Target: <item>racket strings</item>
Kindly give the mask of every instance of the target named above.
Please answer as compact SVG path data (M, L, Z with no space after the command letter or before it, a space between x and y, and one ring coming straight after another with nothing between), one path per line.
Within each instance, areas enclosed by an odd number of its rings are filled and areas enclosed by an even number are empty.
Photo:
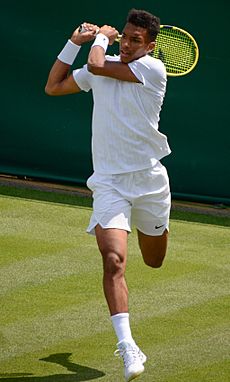
M195 61L196 57L196 49L194 44L192 40L186 34L182 33L178 30L167 28L162 28L160 33L157 38L156 42L156 46L153 53L153 57L161 59L164 63L166 67L167 73L173 73L178 74L183 73L187 71L191 68Z

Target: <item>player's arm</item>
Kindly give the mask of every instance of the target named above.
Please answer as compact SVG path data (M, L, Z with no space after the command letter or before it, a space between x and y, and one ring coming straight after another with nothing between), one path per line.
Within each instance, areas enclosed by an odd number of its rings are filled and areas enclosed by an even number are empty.
M88 69L92 74L111 77L120 80L131 82L140 82L137 78L126 63L111 61L107 61L105 57L105 51L109 40L109 45L113 44L119 32L114 28L106 25L100 28L100 43L102 45L97 45L97 40L99 37L98 35L97 38L91 48L89 53L87 65ZM102 47L104 43L105 48Z
M45 87L45 91L47 95L53 96L57 96L71 94L80 92L81 90L78 86L73 78L72 74L69 73L71 65L62 62L58 59L57 59L52 68L49 74L46 86Z
M81 90L74 80L73 76L70 71L71 70L71 66L75 59L79 51L82 44L86 42L90 41L94 39L98 28L97 26L89 23L84 23L88 31L84 33L80 33L78 28L74 31L70 40L59 55L53 66L50 71L47 82L45 88L45 92L49 95L53 96L57 96L71 94L80 92Z

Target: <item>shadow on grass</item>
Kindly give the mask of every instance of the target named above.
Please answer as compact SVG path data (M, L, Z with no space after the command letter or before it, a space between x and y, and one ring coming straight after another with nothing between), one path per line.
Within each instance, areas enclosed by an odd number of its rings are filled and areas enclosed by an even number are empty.
M87 195L80 195L76 190L76 193L72 192L61 192L55 189L48 191L43 191L39 190L20 187L5 186L0 184L0 194L2 195L15 197L24 199L41 201L73 205L87 207L92 207L92 198L86 194Z
M58 374L47 376L35 376L29 373L23 373L15 374L17 373L7 374L0 374L0 382L78 382L89 381L97 379L105 376L105 373L96 369L81 365L73 363L69 360L71 353L59 353L57 354L53 354L46 358L40 359L40 361L48 362L57 364L62 366L66 368L66 369L73 374Z
M230 217L225 216L221 216L208 214L196 212L183 211L179 211L173 210L170 215L170 219L182 221L193 222L195 223L208 224L220 226L230 227Z

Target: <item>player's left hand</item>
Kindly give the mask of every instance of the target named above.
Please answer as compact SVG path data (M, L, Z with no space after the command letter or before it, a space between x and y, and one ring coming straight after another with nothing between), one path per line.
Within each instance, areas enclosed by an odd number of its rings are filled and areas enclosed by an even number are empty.
M97 32L98 34L99 28L97 25L86 22L83 23L83 24L74 31L71 37L71 41L77 45L82 45L82 44L90 41L95 39ZM82 30L83 28L83 32Z

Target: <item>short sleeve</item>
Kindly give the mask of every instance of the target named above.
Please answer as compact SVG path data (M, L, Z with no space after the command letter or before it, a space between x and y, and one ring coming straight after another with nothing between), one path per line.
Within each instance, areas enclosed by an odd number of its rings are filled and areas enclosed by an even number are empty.
M165 86L167 80L166 71L164 64L158 59L156 59L148 55L145 56L128 64L131 70L137 78L145 87L150 88L159 89Z
M82 68L74 70L72 74L74 79L77 84L83 91L88 92L91 88L92 87L91 84L92 74L88 71L87 66L88 65L84 65Z

